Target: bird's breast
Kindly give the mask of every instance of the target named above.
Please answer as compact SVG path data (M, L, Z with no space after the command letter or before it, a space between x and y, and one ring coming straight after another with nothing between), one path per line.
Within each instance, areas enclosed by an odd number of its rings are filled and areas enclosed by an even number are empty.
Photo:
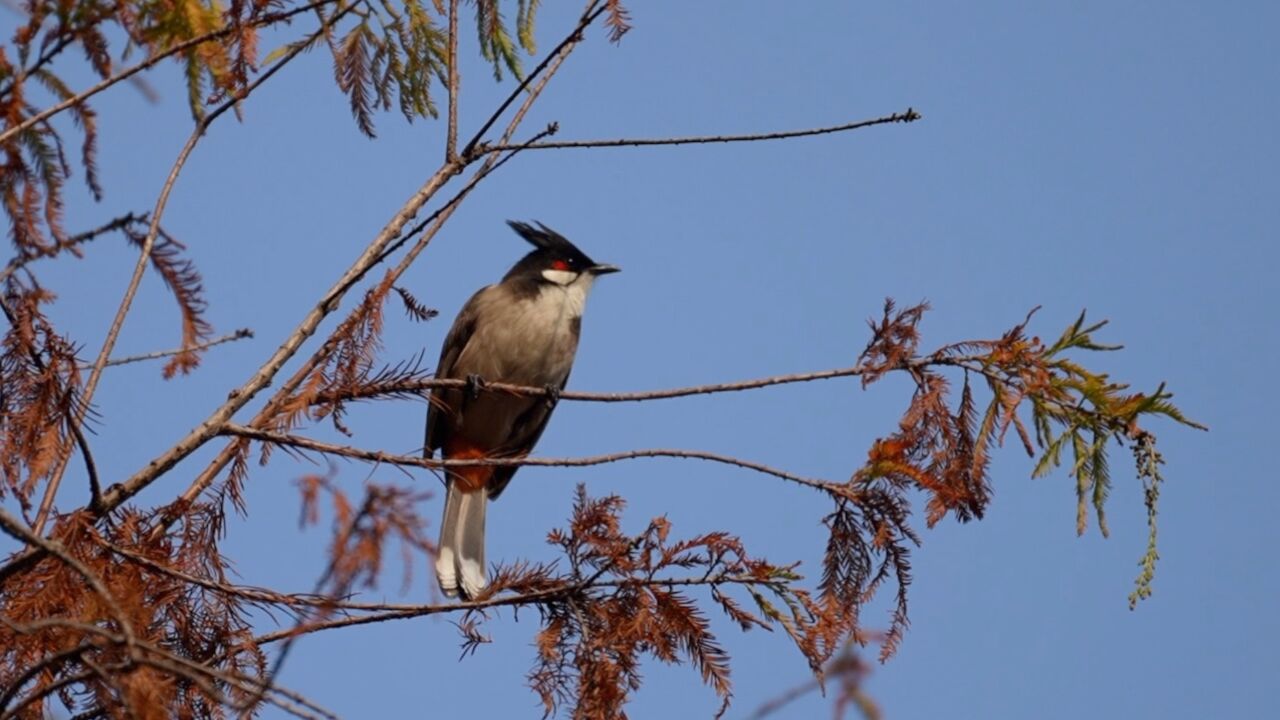
M484 358L475 358L489 371L477 373L491 380L535 386L562 383L571 369L578 342L578 329L586 293L575 293L573 288L549 286L542 289L535 295L507 304L502 312L477 329L476 348Z

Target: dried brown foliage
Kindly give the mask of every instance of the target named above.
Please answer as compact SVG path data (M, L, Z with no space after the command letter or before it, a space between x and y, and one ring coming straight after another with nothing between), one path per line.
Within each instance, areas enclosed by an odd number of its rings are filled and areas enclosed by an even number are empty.
M200 361L199 348L212 336L213 328L203 317L207 307L200 275L193 262L180 256L185 246L161 229L149 256L152 266L172 294L181 314L181 342L179 350L163 367L163 375L167 380L177 374L188 374L197 367ZM142 248L146 234L144 230L134 226L128 226L123 229L127 237L137 248Z
M731 659L710 626L717 612L742 629L781 630L814 674L813 688L835 686L836 711L855 706L870 718L879 712L860 687L868 668L858 653L874 639L884 660L898 649L907 627L912 551L923 539L912 517L914 499L923 497L923 526L983 518L991 498L990 457L1012 432L1044 475L1066 462L1076 489L1080 532L1093 512L1104 535L1110 447L1131 446L1143 488L1150 537L1131 604L1151 593L1162 460L1144 420L1157 414L1188 425L1163 389L1137 394L1083 364L1081 353L1106 350L1082 316L1051 344L1027 333L1030 317L998 337L921 350L925 304L900 309L888 301L855 365L835 370L645 393L563 393L562 400L633 402L857 376L865 387L897 372L916 385L902 415L844 481L807 478L747 460L698 451L638 450L585 458L492 461L582 466L647 457L694 458L749 468L830 498L821 568L807 579L798 560L766 561L728 531L708 531L677 541L665 517L654 518L637 535L624 531L621 497L591 498L581 486L567 526L548 535L561 559L542 566L517 560L495 569L486 595L467 602L413 605L362 602L357 595L382 580L388 552L399 551L405 579L435 552L422 511L426 494L408 484L366 483L357 496L331 472L299 479L304 525L332 517L327 567L307 593L231 583L221 548L228 504L244 514L253 454L265 465L276 450L307 459L369 461L412 471L441 469L439 461L324 443L294 433L326 420L348 436L347 403L417 399L436 382L418 357L389 362L380 357L385 307L392 289L416 322L437 315L396 282L474 185L525 148L640 146L762 141L833 133L920 119L914 111L829 127L734 136L544 142L554 126L521 143L512 136L546 83L598 18L615 43L632 27L629 12L619 0L593 0L555 48L526 74L520 50L533 52L538 0L472 0L480 51L498 77L508 71L520 81L459 153L457 145L455 2L340 3L263 0L137 2L24 0L25 17L0 50L0 200L14 254L0 272L7 329L0 343L0 529L23 548L0 565L0 717L40 717L58 705L86 717L223 717L256 712L265 702L302 717L332 717L325 709L273 681L298 636L350 626L452 612L467 656L488 642L484 623L504 607L536 607L540 619L529 683L546 711L584 718L624 717L648 661L688 665L713 692L722 714L733 697ZM200 425L133 474L101 487L85 431L96 380L111 362L117 324L82 382L79 346L49 320L53 294L35 275L40 262L83 256L86 242L117 231L140 250L138 274L149 264L168 287L182 319L179 348L120 360L165 358L164 378L189 374L213 341L200 275L181 244L160 226L164 201L189 152L210 123L304 50L324 44L332 54L336 88L347 95L358 130L373 135L373 111L397 106L406 118L434 117L440 91L450 102L447 158L260 368ZM91 196L98 198L95 95L169 58L184 65L190 109L199 122L150 216L129 213L78 235L66 231L62 196L74 168L83 172ZM178 496L152 511L130 502L209 442L225 435L228 443ZM58 481L76 455L92 500L57 513ZM895 587L888 629L880 636L862 628L860 609L886 584ZM53 71L70 51L84 56L97 83L76 91ZM259 61L259 32L288 32L294 20L314 25ZM423 221L415 219L438 192L475 163L475 174ZM326 337L315 333L357 286L364 294ZM274 384L273 393L245 426L235 420L253 396ZM278 375L312 337L324 338L282 383ZM545 389L490 384L482 391L545 394ZM68 159L68 137L61 112L71 119L80 154ZM406 247L398 264L378 279L372 269ZM119 39L144 57L133 64L110 42ZM136 282L120 304L119 319L128 313Z
M6 284L2 309L11 326L0 342L0 467L4 482L0 484L0 499L11 493L24 511L30 510L32 496L53 471L60 458L68 452L74 437L74 425L82 410L78 392L81 384L78 359L72 342L56 330L42 311L42 306L53 299L51 293L33 282L28 284L11 275Z
M320 584L330 597L345 597L355 586L374 587L382 567L385 543L392 537L399 542L403 564L403 575L406 590L415 561L414 552L430 555L435 553L435 545L426 535L427 523L418 510L422 502L430 498L431 493L369 483L365 488L365 498L358 508L352 504L346 493L329 478L313 475L299 480L304 524L313 524L319 520L319 497L322 491L329 496L332 504L334 535L329 553L330 565Z
M4 615L0 622L0 688L5 688L0 707L21 717L39 717L42 697L54 696L68 709L97 707L110 716L132 713L139 717L218 716L224 707L242 702L265 670L265 657L254 643L243 600L213 588L225 581L225 562L212 545L173 542L153 543L146 539L146 518L132 511L119 514L115 522L104 527L82 512L58 518L48 538L63 554L41 560L23 576L23 582L5 586ZM97 580L92 585L73 562Z

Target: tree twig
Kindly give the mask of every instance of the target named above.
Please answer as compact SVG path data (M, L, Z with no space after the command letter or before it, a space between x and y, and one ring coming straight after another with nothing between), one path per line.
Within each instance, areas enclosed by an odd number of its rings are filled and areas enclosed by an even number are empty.
M903 112L868 120L851 122L838 125L797 130L735 135L714 135L665 138L627 138L596 140L571 140L534 143L524 148L529 150L634 147L749 142L816 136L854 130L879 125L895 123L909 123L921 119L922 115L909 107ZM505 145L497 144L483 148L487 152L497 152L509 148Z
M561 586L545 590L521 594L490 596L477 600L438 604L406 605L387 604L382 611L333 619L309 625L263 634L253 639L256 644L265 645L299 635L346 627L446 613L492 608L541 604L554 599L593 588L620 587L643 585L679 587L730 585L771 586L771 581L748 575L713 574L715 575L675 578L622 578L611 580L598 580L589 586L581 583L567 582ZM351 607L356 604L344 603L339 607Z
M254 337L254 332L248 328L242 328L230 333L190 348L178 348L112 359L104 363L106 367L116 366L174 356L184 352L191 352L202 351L215 346L243 339Z
M446 163L455 161L457 157L458 108L460 85L460 79L457 64L458 18L458 0L450 0L448 23L448 45L447 49L448 79L447 89L448 101L448 120L445 159Z
M0 282L6 280L12 273L34 261L44 258L53 256L63 251L73 250L80 245L91 241L104 234L127 227L135 223L146 222L147 214L136 215L131 212L113 219L96 228L68 237L64 242L58 243L43 253L13 257L0 272Z
M219 432L223 435L253 439L258 441L370 462L437 470L455 467L496 466L586 467L633 459L665 457L687 459L698 459L747 469L841 496L847 495L848 489L836 483L802 476L759 463L721 454L702 451L674 449L641 449L574 458L549 458L529 457L441 460L369 450L324 442L305 437L228 423Z
M595 392L564 390L558 394L558 398L564 400L607 403L636 402L758 389L771 386L860 376L869 371L863 364L849 367L803 373L788 374L738 381L646 391L622 392ZM465 379L433 378L375 383L340 392L321 392L316 399L324 403L346 400L363 400L391 394L420 393L434 388L467 387ZM546 388L485 381L477 389L481 392L494 392L536 397L545 397L550 394Z

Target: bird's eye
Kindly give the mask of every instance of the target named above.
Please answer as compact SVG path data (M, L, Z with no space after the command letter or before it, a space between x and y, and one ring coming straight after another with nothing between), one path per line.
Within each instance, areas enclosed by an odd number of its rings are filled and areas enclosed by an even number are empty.
M569 270L570 266L568 262L564 260L556 259L552 264L552 268L556 270L565 271Z

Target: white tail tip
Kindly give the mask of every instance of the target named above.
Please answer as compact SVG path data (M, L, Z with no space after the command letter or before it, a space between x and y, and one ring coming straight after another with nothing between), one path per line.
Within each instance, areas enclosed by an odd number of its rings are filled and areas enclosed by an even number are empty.
M446 596L451 598L457 596L459 587L454 554L451 548L441 547L435 563L435 569L441 590Z
M460 562L461 588L468 598L475 598L485 589L488 583L482 566L472 559L462 558Z

